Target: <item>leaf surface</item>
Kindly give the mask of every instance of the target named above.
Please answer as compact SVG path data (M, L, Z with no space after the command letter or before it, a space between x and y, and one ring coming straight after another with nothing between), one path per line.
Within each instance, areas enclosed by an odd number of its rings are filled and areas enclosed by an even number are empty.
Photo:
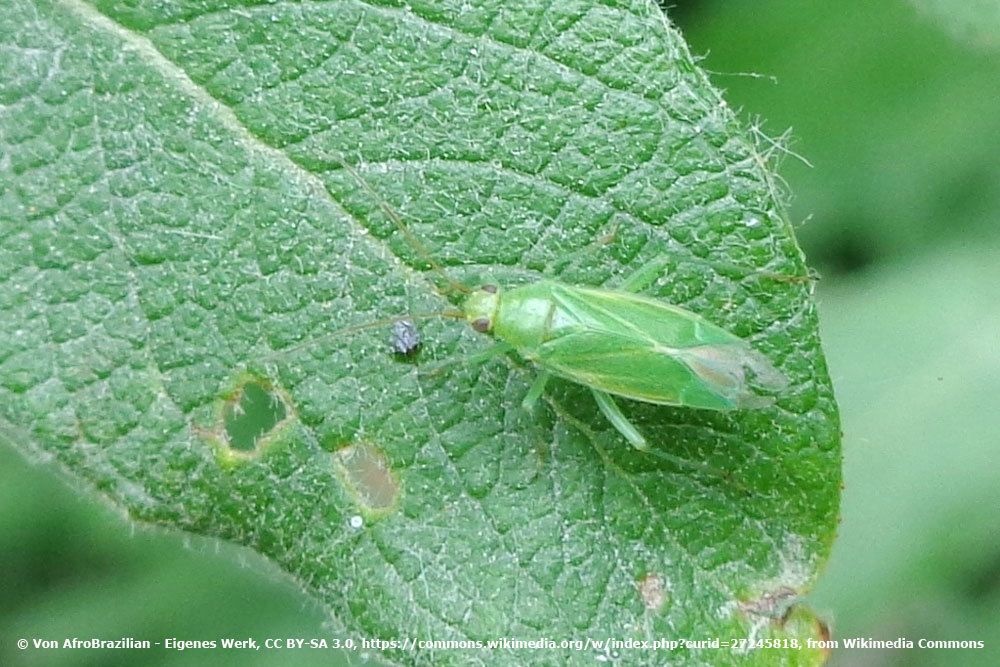
M478 641L501 639L601 640L819 636L819 623L793 601L809 587L833 540L840 484L839 421L821 350L806 266L778 203L768 168L654 2L277 2L84 3L8 2L0 22L0 433L28 452L50 456L137 519L235 541L278 563L324 604L346 636ZM519 408L534 371L514 357L467 364L489 341L454 320L420 319L423 347L412 360L392 354L388 317L441 311L454 303L421 247L457 281L517 284L547 276L575 284L616 286L639 268L650 274L646 292L689 308L751 341L792 380L774 409L728 413L623 405L654 445L651 453L635 452L602 419L585 388L555 381L534 415ZM638 649L507 649L384 651L385 659L402 664L592 662L596 654L632 664L660 664L664 653ZM679 649L670 657L685 664L808 664L822 659L815 651ZM387 205L406 219L407 235L386 215Z

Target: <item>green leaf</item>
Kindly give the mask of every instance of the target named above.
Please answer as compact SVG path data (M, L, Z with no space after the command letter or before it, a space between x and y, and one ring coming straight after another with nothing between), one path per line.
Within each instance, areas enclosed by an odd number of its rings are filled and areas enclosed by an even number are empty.
M135 518L244 544L279 564L326 606L345 636L480 641L509 637L522 640L804 638L821 634L820 623L796 602L828 555L836 523L840 477L838 418L820 347L808 274L762 158L653 2L384 2L83 4L9 2L1 19L0 433L29 452L53 457ZM654 445L650 453L635 452L603 421L585 388L556 381L534 415L519 408L534 371L512 357L475 366L462 360L486 347L488 340L453 320L419 319L424 345L414 360L394 355L381 319L451 307L426 255L386 217L384 202L400 212L413 234L455 281L515 284L549 274L571 283L614 285L656 260L666 267L648 291L682 305L753 341L793 382L775 409L728 414L623 404ZM593 662L595 650L386 650L396 663ZM679 648L670 657L683 663L747 664L747 657L727 649ZM752 652L758 664L820 662L819 651ZM606 650L628 664L661 663L662 650ZM423 365L456 362L432 374Z

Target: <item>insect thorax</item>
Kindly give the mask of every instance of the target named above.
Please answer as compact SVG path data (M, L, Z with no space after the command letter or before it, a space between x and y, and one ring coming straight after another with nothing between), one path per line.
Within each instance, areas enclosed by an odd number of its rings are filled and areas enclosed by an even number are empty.
M499 306L493 326L494 335L499 339L509 343L525 352L535 349L543 343L551 333L552 321L556 308L552 291L552 283L545 281L523 286L505 292Z

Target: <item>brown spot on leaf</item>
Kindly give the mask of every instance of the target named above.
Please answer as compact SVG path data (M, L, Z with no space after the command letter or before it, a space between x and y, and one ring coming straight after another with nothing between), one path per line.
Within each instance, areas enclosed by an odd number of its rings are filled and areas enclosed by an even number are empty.
M346 490L354 498L362 512L369 515L382 515L392 510L397 504L401 490L399 481L393 472L384 454L377 448L367 443L352 443L342 447L333 453L335 468Z
M668 596L663 579L657 573L648 573L637 582L638 591L646 609L650 611L660 611L668 599Z
M740 602L740 609L746 614L770 619L782 625L798 597L798 592L788 587L780 587L772 591L767 592L753 599Z

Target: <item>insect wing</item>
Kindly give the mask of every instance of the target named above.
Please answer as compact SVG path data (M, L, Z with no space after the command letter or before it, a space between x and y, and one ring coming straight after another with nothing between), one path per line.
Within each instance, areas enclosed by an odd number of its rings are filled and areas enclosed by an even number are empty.
M556 338L544 343L538 350L536 363L560 376L596 389L635 400L666 405L683 405L713 409L730 409L737 406L720 392L711 389L683 362L672 355L659 353L648 343L629 336L617 336L606 331L594 332L581 331Z
M578 287L556 283L552 283L552 297L560 312L553 319L554 330L559 327L558 315L566 315L568 326L593 331L604 331L621 336L632 336L645 341L652 346L682 348L703 345L745 345L743 340L692 312L646 296L620 291Z
M553 284L552 298L555 304L549 339L537 349L534 360L558 375L609 393L644 402L712 409L727 409L739 407L762 407L772 401L754 393L750 387L751 382L768 389L784 387L784 378L767 359L752 349L745 341L689 311L642 296L621 292Z

